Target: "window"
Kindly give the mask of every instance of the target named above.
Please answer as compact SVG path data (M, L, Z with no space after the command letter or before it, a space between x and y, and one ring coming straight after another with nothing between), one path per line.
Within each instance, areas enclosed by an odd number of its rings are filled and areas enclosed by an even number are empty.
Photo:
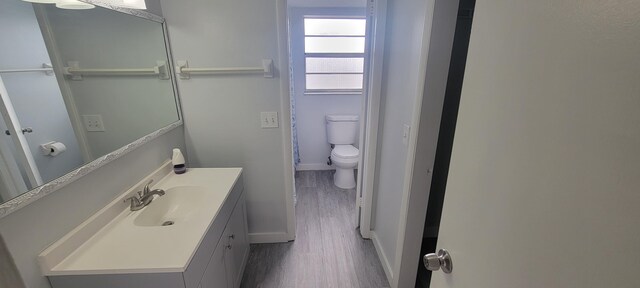
M354 18L317 18L308 17L304 18L305 82L306 86L305 94L347 93L362 93L363 85L365 41L366 19Z

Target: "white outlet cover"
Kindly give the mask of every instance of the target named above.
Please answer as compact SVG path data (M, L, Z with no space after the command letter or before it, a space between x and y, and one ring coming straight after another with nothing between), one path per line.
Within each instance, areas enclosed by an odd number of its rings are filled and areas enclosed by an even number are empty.
M105 130L104 124L101 115L97 114L95 115L82 115L83 121L85 128L88 132L104 132Z

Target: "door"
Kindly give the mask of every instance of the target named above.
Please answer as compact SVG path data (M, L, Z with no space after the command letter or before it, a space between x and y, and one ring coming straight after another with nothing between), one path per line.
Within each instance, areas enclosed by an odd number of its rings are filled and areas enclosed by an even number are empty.
M20 124L7 90L1 77L0 78L0 113L7 127L7 131L16 146L16 155L23 167L31 188L37 187L44 184L30 149L25 134L24 136L25 131Z
M230 217L225 234L222 237L226 237L229 242L230 248L226 253L227 253L225 260L229 271L229 281L231 287L240 287L240 283L242 279L243 268L245 264L246 259L248 259L249 247L247 226L246 217L246 209L244 192L238 201Z
M640 287L640 245L640 82L637 78L640 74L640 1L617 1L614 6L607 1L546 0L542 1L496 1L478 0L476 4L466 70L437 247L446 249L452 254L453 273L433 272L431 287Z
M231 282L232 280L227 279L227 273L225 265L225 256L228 244L227 239L221 239L218 244L209 262L199 285L200 288L228 288L232 287Z

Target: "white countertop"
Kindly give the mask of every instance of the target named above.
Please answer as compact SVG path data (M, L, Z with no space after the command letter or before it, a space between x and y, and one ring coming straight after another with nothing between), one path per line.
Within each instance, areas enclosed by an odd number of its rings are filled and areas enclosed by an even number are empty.
M95 215L66 236L41 253L39 257L42 271L46 276L61 275L84 275L107 274L138 273L184 272L200 243L219 212L242 172L242 168L190 168L186 174L177 175L171 172L151 187L167 190L173 187L184 186L195 186L206 187L207 193L202 202L206 203L207 209L201 209L187 221L170 226L135 226L134 220L145 208L139 211L130 211L128 205L122 209L122 202L131 192L125 193L109 205L117 205L122 211L114 218L92 235L85 237L86 241L65 257L55 250L66 245L72 245L69 241L79 242L76 235L91 233L83 230L83 225L88 227L101 216ZM108 207L95 214L105 213ZM111 207L112 215L116 215ZM67 251L72 251L67 247Z

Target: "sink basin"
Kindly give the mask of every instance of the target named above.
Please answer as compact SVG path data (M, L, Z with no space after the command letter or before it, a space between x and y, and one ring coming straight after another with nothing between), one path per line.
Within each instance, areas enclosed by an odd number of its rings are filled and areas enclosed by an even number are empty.
M160 197L156 196L154 200L147 206L141 210L133 222L137 226L168 226L179 225L188 221L192 216L197 214L200 210L205 208L203 205L207 193L204 187L194 186L178 186L165 190L166 194Z
M44 251L37 257L43 274L49 276L103 275L153 273L184 273L211 226L218 223L216 219L229 197L238 197L242 192L242 168L193 168L182 174L174 174L171 168L171 161L167 162L151 175L121 194L110 203ZM156 197L149 205L138 211L131 211L124 200L144 186L151 179L158 180L153 188L162 189L166 192L164 196Z

